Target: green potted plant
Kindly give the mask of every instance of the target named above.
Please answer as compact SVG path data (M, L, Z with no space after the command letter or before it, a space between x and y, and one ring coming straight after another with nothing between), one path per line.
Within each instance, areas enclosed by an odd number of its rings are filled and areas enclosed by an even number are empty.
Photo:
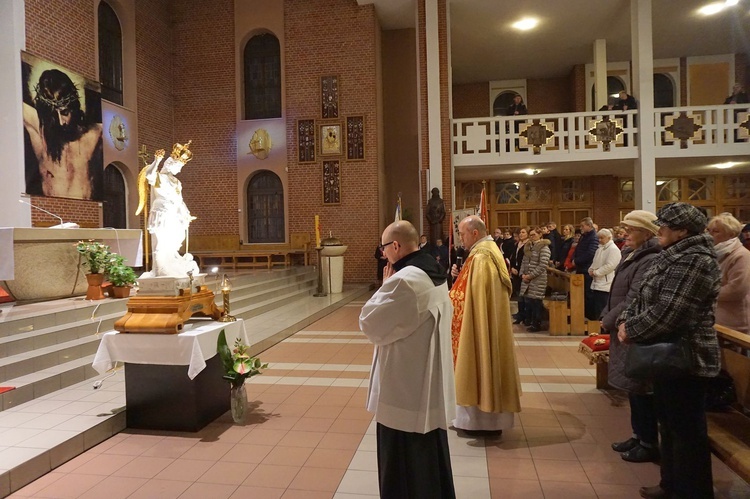
M90 240L88 241L79 241L76 245L76 249L83 259L83 265L88 267L90 271L86 276L88 284L86 299L95 300L103 299L102 285L105 276L104 273L111 254L108 246L100 242Z
M112 253L106 268L106 274L107 278L112 285L112 296L116 298L127 298L130 294L130 290L137 280L137 276L133 268L124 263L124 257L115 253Z
M223 378L229 381L231 386L230 395L230 404L232 417L236 423L240 423L244 420L244 416L247 405L247 397L245 387L245 379L261 374L261 370L268 367L267 363L263 364L259 358L250 356L248 352L249 347L242 342L240 338L236 339L232 351L228 346L224 329L219 334L217 345L217 351L222 363L224 373Z

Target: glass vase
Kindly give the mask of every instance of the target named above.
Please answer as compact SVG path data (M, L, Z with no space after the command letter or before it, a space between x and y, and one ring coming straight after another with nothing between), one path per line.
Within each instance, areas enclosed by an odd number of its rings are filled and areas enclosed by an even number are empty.
M247 405L247 395L244 383L240 385L232 385L230 392L230 409L233 421L236 423L240 424L244 422Z

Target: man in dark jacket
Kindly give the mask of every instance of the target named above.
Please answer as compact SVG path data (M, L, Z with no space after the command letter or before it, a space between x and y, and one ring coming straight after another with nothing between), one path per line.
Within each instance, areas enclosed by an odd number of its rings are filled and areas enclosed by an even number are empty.
M583 218L580 224L581 236L574 252L574 259L576 274L584 274L584 299L585 315L588 320L598 320L600 317L593 317L592 314L596 307L593 301L593 292L591 289L591 284L593 279L589 274L588 270L591 265L599 243L597 237L593 221L590 217Z
M551 244L550 248L551 252L551 262L554 262L554 268L558 265L561 260L564 260L565 256L561 256L562 238L560 234L557 230L557 224L553 220L547 223L548 234L544 238L550 240Z

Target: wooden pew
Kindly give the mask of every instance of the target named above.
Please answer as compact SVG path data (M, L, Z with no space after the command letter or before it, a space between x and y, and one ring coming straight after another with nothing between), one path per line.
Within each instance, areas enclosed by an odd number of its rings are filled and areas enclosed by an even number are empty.
M231 270L261 268L271 269L276 266L291 266L293 257L301 257L300 262L305 265L309 265L311 250L309 233L291 233L290 237L291 243L265 244L240 244L239 235L230 235L192 236L190 242L190 251L201 270L216 266L223 270Z
M548 268L548 287L558 293L565 293L567 297L564 301L557 301L544 298L544 304L549 312L549 332L551 336L570 335L585 335L587 328L584 313L584 276L580 274L572 274L560 271L552 268Z
M746 481L750 482L750 416L750 358L748 354L750 350L750 336L720 325L715 326L722 349L722 368L733 378L736 390L737 406L725 412L708 412L707 417L709 441L713 451L728 466Z

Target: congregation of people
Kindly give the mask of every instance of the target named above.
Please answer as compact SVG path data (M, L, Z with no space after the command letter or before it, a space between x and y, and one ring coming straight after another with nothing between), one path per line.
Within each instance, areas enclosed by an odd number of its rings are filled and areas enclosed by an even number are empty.
M715 323L750 334L750 224L744 225L728 212L709 218L703 210L687 203L670 203L655 213L634 209L614 228L599 228L591 218L583 218L577 227L550 222L542 226L494 229L491 236L479 216L469 216L459 223L457 243L450 248L439 237L433 245L408 222L400 220L386 227L375 255L383 271L382 284L362 310L359 325L375 346L367 407L376 417L381 497L455 497L446 431L456 431L459 436L501 438L502 431L512 427L521 408L521 383L514 350L513 325L523 324L530 333L544 331L548 273L557 271L584 275L585 317L610 338L609 386L626 393L630 407L632 434L610 445L626 462L659 462L661 474L660 484L638 490L642 498L712 498L714 492L704 403L713 378L719 373L721 362ZM628 352L633 345L681 339L691 345L691 368L679 377L643 379L627 375ZM517 302L517 314L511 315L512 300Z

